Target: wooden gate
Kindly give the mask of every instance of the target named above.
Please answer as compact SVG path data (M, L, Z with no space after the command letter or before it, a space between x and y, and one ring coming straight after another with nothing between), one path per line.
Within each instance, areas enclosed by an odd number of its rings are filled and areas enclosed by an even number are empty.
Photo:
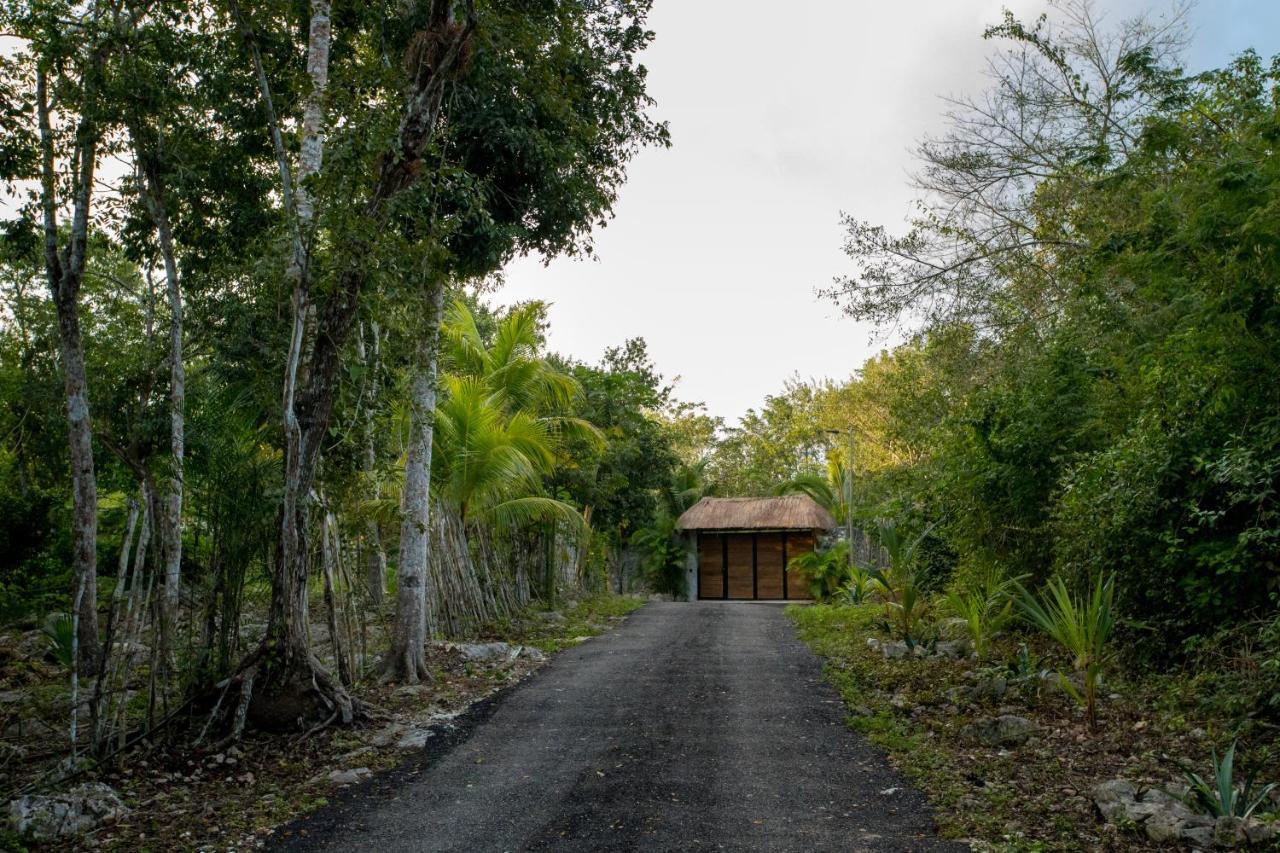
M811 598L808 578L795 571L785 571L786 564L793 558L814 548L814 535L807 531L778 531L726 532L700 532L698 538L698 599L760 600L807 600Z

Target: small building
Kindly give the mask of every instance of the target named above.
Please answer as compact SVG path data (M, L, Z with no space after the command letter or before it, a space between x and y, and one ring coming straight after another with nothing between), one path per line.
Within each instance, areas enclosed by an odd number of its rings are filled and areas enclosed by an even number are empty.
M785 571L788 562L803 553L814 551L819 535L833 530L836 522L828 512L807 495L789 495L778 497L746 498L704 498L680 516L676 527L685 534L688 545L687 587L690 599L773 600L807 600L811 598L808 579L796 572Z

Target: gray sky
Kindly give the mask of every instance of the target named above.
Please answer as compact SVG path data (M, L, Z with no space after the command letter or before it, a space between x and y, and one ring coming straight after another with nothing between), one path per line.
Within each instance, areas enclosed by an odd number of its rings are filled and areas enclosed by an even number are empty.
M672 149L642 152L634 162L611 223L597 234L598 261L520 259L508 267L498 303L538 298L552 302L550 340L553 349L590 362L628 337L643 336L660 371L679 380L679 397L702 402L731 423L797 372L803 378L847 375L884 344L869 327L841 318L835 306L817 299L813 292L848 270L838 219L840 210L896 228L908 214L910 147L922 134L941 130L942 96L979 90L984 58L993 47L980 34L1007 7L1029 20L1045 5L1035 0L797 0L781 5L754 0L657 0L650 22L658 37L644 57L659 117L671 123ZM1267 56L1280 51L1280 4L1273 0L1203 0L1191 15L1195 35L1188 59L1191 71L1217 67L1250 45ZM1149 4L1125 0L1098 0L1097 9L1120 19Z

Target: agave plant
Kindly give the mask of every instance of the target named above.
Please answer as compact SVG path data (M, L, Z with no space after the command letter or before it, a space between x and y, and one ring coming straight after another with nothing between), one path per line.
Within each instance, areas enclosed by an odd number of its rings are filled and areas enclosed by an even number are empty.
M1060 682L1064 690L1084 708L1090 730L1097 728L1097 702L1102 672L1111 657L1109 642L1114 625L1113 607L1114 591L1114 576L1103 579L1100 575L1085 596L1073 595L1061 577L1055 577L1048 582L1043 597L1036 597L1018 582L1013 581L1023 618L1059 643L1073 658L1073 668L1083 676L1083 690L1077 688L1065 673L1059 673Z
M1255 774L1251 773L1240 787L1236 786L1234 778L1234 761L1236 746L1234 741L1219 761L1216 749L1212 751L1213 785L1185 765L1180 766L1188 782L1189 791L1183 799L1190 807L1197 808L1214 817L1232 816L1246 820L1266 800L1270 792L1277 787L1274 782L1254 788Z

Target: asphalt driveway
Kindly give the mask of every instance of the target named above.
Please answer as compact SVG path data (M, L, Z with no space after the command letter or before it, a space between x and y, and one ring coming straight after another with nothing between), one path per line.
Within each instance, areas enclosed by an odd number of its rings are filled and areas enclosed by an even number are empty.
M293 850L378 851L631 851L702 850L887 851L967 849L935 838L926 801L888 766L882 753L844 726L840 698L821 680L820 661L799 642L780 605L759 603L650 603L615 630L558 655L544 670L476 714L452 737L438 739L415 764L345 792L332 805L300 823L277 846Z

